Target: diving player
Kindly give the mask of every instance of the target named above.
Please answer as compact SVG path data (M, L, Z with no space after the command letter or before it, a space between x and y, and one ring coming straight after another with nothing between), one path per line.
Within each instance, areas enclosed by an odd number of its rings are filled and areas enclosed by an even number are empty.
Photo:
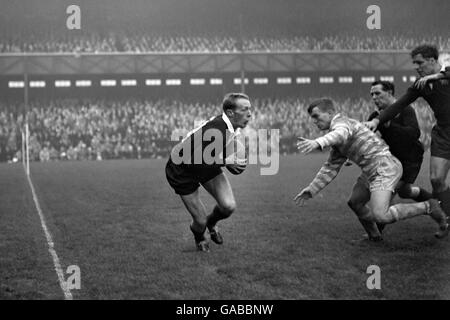
M364 227L371 239L380 239L381 235L375 223L389 224L397 221L422 215L429 215L438 225L438 231L434 234L438 238L443 238L448 235L448 226L445 214L440 207L438 201L433 199L424 202L390 205L390 201L396 186L402 175L402 165L390 152L386 143L358 121L348 118L337 113L332 100L324 98L313 102L308 108L308 112L316 126L321 130L330 130L327 134L314 140L302 139L297 143L299 151L306 153L327 147L331 147L329 159L322 167L312 182L293 199L297 204L302 205L328 185L337 175L343 164L349 159L358 165L362 170L362 175L358 178L365 187L369 195L368 200L369 205L362 205L356 210L360 221L365 221Z

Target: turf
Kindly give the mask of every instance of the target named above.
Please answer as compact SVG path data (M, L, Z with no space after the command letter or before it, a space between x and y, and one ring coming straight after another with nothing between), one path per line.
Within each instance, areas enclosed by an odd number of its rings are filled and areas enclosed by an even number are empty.
M33 163L31 169L33 182L64 271L70 265L78 265L81 270L81 290L71 290L75 299L450 299L450 241L434 239L435 224L425 216L386 227L384 242L378 243L354 242L363 235L363 230L346 205L346 199L359 170L354 166L344 168L338 178L319 196L302 208L296 207L292 199L299 190L308 184L326 157L325 153L308 156L293 155L281 158L279 174L272 176L261 176L259 166L251 166L240 176L229 176L239 208L230 218L220 223L225 242L221 247L212 243L210 253L196 252L189 229L190 217L165 180L165 160L129 160L125 161ZM23 299L58 299L63 297L25 176L20 165L2 164L0 168L2 185L0 209L0 267L1 273L0 298ZM370 290L366 288L367 268L370 264L381 267L381 290ZM429 189L427 162L418 181ZM212 209L213 201L203 189L202 197L208 208Z

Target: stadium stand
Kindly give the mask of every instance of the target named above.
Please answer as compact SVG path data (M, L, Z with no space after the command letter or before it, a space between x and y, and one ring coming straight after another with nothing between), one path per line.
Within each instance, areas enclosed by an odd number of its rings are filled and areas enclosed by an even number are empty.
M83 100L64 99L49 101L35 101L31 104L28 115L30 130L30 160L35 161L62 160L93 160L131 158L150 158L167 157L174 143L171 139L173 133L183 134L190 130L198 123L220 112L220 102L191 102L161 99L156 101L131 99L119 100ZM250 129L280 129L280 154L296 153L296 139L300 136L311 138L320 134L309 125L310 119L306 111L308 101L297 98L262 98L253 100L253 120L249 125ZM3 161L19 161L21 157L21 129L24 119L23 115L15 110L20 110L20 106L2 104L0 108L0 156ZM340 111L358 120L365 120L374 106L367 99L338 99L337 104ZM421 124L425 131L429 131L434 120L425 105L418 105Z
M227 1L189 0L175 3L179 10L173 10L174 5L171 1L153 0L148 2L135 0L132 7L127 2L113 1L80 2L82 25L80 30L69 30L66 26L66 8L69 3L64 1L43 0L38 3L16 1L5 3L0 14L0 52L6 53L21 52L89 52L93 53L116 52L183 52L209 52L264 51L347 50L394 50L409 49L425 41L435 43L442 50L450 50L450 27L445 11L439 8L445 6L445 1L437 0L431 6L423 0L410 0L407 8L400 2L378 1L383 13L383 24L381 30L368 30L365 26L367 3L356 1L337 6L334 1L323 1L320 11L314 2L283 1L278 5L275 13L269 0ZM414 25L403 23L414 16ZM423 8L420 12L410 10L415 7ZM434 21L421 17L434 16ZM323 16L329 8L330 16Z

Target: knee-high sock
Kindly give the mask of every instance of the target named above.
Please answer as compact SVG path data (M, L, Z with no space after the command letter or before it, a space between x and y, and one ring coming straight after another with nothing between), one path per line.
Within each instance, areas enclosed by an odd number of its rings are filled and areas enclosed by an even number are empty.
M383 223L393 223L397 221L406 219L414 217L421 215L427 214L430 205L426 202L422 202L418 203L398 204L390 206L384 217L381 219Z
M211 214L207 217L207 225L208 227L212 227L216 225L217 222L225 218L224 214L221 212L220 208L216 205L213 210Z
M194 235L195 241L198 242L202 241L206 238L204 238L204 233L206 229L206 226L201 226L194 222L190 225L190 228L192 232ZM201 230L203 231L198 231Z
M447 188L447 189L443 191L438 193L436 192L433 193L436 199L437 198L441 203L441 207L447 215L448 216L450 216L450 188Z

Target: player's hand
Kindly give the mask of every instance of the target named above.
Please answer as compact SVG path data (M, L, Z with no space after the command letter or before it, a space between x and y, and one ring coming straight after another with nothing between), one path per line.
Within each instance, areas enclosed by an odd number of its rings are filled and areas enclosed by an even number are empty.
M438 73L439 74L434 74L425 76L419 79L418 79L414 85L415 88L419 90L423 89L430 81L434 81L439 79L440 78L440 74Z
M318 144L315 140L311 140L301 137L298 138L299 141L297 143L297 147L302 153L307 154L320 147L319 142Z
M364 125L372 131L376 131L377 128L379 123L379 119L376 118L370 121L364 122L363 123Z
M300 193L295 196L293 200L296 204L296 205L303 206L306 200L310 199L312 198L312 194L309 188L307 187L308 188L304 188Z

